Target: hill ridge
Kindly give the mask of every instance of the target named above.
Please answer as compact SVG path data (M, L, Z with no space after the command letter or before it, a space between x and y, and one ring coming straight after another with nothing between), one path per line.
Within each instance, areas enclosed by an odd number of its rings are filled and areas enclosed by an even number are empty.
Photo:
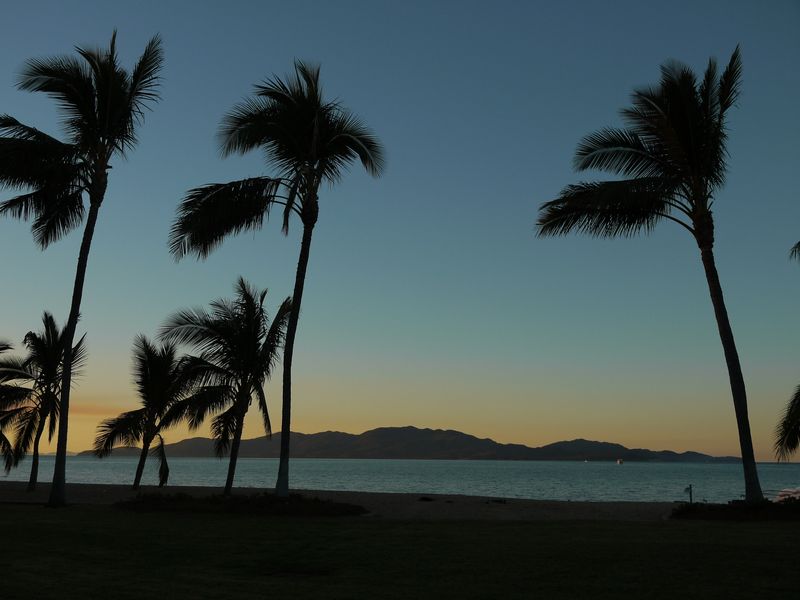
M408 425L399 427L379 427L357 434L330 430L311 434L292 432L292 458L392 459L512 460L571 460L653 462L739 462L739 457L717 457L693 451L652 450L640 448L628 448L620 444L579 438L555 442L537 447L511 443L505 444L450 429L420 428ZM213 440L203 437L191 437L165 446L169 457L214 457ZM239 455L243 458L278 458L280 443L280 432L270 438L264 436L242 440ZM116 449L112 456L129 456L138 454L139 448L126 447ZM87 450L77 456L91 456L93 451Z

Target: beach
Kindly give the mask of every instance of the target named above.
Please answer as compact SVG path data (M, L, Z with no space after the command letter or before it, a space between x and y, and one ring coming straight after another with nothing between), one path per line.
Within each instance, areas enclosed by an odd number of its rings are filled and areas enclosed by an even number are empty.
M362 518L409 520L494 520L507 521L566 520L659 521L667 518L675 504L651 502L581 502L532 500L456 495L386 493L346 491L292 490L305 496L361 506L369 512ZM136 498L138 494L187 494L194 497L207 497L221 494L221 488L191 486L142 486L137 493L128 486L97 484L68 484L68 501L76 505L109 505ZM44 504L48 498L49 484L39 484L35 492L27 492L24 482L0 482L0 504ZM268 490L253 488L239 488L234 490L235 495L250 495L263 493Z

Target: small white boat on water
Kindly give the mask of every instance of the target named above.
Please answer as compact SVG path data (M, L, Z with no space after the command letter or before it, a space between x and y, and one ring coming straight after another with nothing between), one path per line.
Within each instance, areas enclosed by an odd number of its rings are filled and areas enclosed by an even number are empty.
M624 464L624 463L623 459L617 459L616 464L620 465Z

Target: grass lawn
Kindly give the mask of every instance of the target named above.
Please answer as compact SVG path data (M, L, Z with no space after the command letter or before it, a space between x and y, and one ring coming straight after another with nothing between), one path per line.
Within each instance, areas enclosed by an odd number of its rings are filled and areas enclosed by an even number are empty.
M77 506L56 510L27 505L0 505L2 556L0 599L74 599L291 598L545 598L667 598L671 599L798 598L800 523L661 522L657 523L571 522L409 522L374 520L362 517L302 518L200 513L139 513L112 507Z

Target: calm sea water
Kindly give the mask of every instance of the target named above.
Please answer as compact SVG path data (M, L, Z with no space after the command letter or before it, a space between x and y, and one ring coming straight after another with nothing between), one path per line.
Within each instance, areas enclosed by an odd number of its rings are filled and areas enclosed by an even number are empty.
M294 489L343 490L386 492L461 494L480 496L585 501L671 501L687 499L685 488L692 483L696 501L723 502L739 498L743 492L742 468L737 464L674 463L626 463L622 465L603 462L396 460L318 459L294 459L291 464L291 484ZM138 460L131 458L112 458L100 460L89 457L69 457L67 465L68 482L88 483L131 484ZM226 476L227 460L199 458L175 458L170 460L170 486L199 486L222 487ZM277 473L277 459L239 459L234 483L238 487L264 488L273 486ZM767 496L774 496L780 489L800 487L800 464L780 464L765 463L758 465L761 482ZM27 480L29 465L27 461L7 476L0 475L0 480ZM149 460L142 484L157 484L157 460ZM52 479L53 457L43 457L40 469L40 481Z

